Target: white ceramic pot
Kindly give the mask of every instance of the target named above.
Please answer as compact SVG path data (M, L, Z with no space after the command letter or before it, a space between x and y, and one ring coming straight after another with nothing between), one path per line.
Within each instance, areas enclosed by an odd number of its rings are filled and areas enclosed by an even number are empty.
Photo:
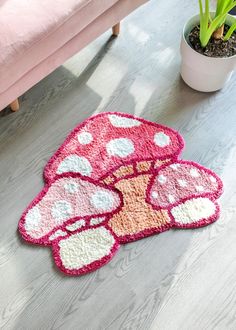
M199 24L199 15L196 15L189 20L184 27L182 36L181 45L181 54L182 58L181 69L181 75L184 81L191 87L196 90L206 92L210 92L215 91L220 89L229 81L234 70L236 66L236 55L231 57L220 58L212 57L208 57L197 52L189 45L188 36L193 27ZM231 25L234 19L231 15L227 15L226 24Z

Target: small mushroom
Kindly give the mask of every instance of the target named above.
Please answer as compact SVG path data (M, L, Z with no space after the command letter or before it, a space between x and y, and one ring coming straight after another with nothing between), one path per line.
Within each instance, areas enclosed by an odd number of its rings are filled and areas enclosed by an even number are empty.
M95 179L99 179L113 173L114 169L117 169L123 165L126 165L132 162L136 162L146 160L154 161L158 159L176 159L180 153L183 147L183 141L180 135L175 131L169 128L130 115L119 113L102 113L90 118L80 125L71 133L46 166L44 173L46 180L49 181L53 179L55 175L67 172L75 172L87 177Z
M171 217L176 224L182 226L187 226L200 221L202 225L205 224L211 220L215 220L219 210L218 206L215 202L222 192L222 182L213 172L195 163L188 161L178 161L161 167L156 173L149 185L147 197L147 202L151 204L156 209L165 209L169 210Z
M68 173L56 177L50 184L46 185L44 189L34 201L30 205L20 220L19 227L24 238L35 243L50 244L55 239L67 235L67 231L70 232L83 227L85 228L96 224L95 219L100 219L100 222L104 221L121 207L121 202L122 198L119 192L113 189L105 187L103 184L96 183L89 179L81 178L80 174L72 173Z

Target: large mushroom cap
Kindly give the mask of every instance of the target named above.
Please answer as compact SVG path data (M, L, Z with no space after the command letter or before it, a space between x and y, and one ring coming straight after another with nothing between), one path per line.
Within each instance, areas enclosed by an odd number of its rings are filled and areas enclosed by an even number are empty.
M171 158L177 158L183 147L183 141L180 135L172 129L129 115L120 113L102 113L90 118L80 125L71 133L46 166L44 173L46 180L49 181L53 179L55 175L67 172L77 172L84 176L90 177L94 179L99 179L111 173L113 169L129 163L133 161L152 160Z
M168 165L165 165L159 169L150 184L147 197L148 202L158 209L170 208L189 199L199 197L209 197L214 200L219 197L222 191L222 183L215 173L195 163L188 161L178 161Z
M23 237L36 243L48 243L48 240L43 238L49 235L49 241L59 236L64 236L62 229L64 229L63 225L69 220L75 218L90 217L88 225L93 225L99 223L99 220L104 220L104 217L115 212L121 204L121 196L117 191L107 188L100 184L95 183L90 180L82 179L79 174L68 173L57 177L48 185L44 189L32 203L23 215L20 221L19 227ZM66 227L69 230L73 230L86 223L82 219ZM54 230L57 230L56 235Z

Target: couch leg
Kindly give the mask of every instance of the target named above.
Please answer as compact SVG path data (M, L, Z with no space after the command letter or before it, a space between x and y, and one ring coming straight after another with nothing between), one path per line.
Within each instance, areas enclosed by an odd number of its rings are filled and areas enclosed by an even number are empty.
M113 36L118 36L120 32L120 23L118 23L112 27L112 32Z
M17 99L10 103L10 107L13 112L14 110L14 112L19 110L19 104L18 97Z

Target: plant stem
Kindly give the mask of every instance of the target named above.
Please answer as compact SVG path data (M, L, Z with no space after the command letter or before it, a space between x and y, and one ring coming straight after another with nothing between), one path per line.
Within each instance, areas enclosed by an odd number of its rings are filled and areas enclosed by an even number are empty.
M219 28L215 30L212 36L213 38L219 40L217 39L221 39L223 38L224 28L224 23L223 25L219 27Z

